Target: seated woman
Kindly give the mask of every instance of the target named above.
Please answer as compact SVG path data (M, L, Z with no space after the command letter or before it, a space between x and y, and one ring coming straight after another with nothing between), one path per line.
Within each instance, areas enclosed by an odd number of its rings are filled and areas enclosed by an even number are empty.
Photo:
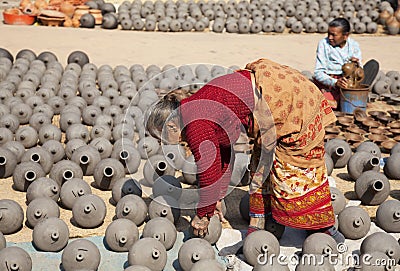
M150 134L168 144L175 144L184 139L188 144L194 156L198 171L200 197L195 216L191 223L195 235L202 237L207 233L209 221L214 214L218 201L225 197L230 180L234 157L232 147L238 138L242 128L246 129L251 137L255 138L251 160L250 211L250 222L248 234L256 230L265 228L265 216L270 213L277 222L286 226L313 231L321 231L331 235L339 242L343 242L344 238L333 226L335 221L324 159L324 127L337 119L327 101L316 86L298 71L267 59L260 59L247 65L245 69L213 79L193 95L182 90L172 91L149 110L146 125Z

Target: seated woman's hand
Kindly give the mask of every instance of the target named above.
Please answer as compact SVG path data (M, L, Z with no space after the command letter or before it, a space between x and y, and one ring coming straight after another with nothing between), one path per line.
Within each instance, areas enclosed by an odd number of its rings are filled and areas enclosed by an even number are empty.
M193 229L193 234L203 239L208 232L209 219L205 216L201 218L197 215L195 215L195 216L191 222L191 226Z
M341 78L339 78L336 82L335 86L341 88L347 88L348 84L348 82L347 78L343 77Z

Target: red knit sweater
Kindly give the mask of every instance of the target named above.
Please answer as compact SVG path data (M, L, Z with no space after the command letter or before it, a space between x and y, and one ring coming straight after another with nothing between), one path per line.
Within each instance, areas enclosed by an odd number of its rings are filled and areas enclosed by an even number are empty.
M182 100L180 109L187 142L195 158L199 180L200 198L197 208L197 215L200 217L207 216L211 217L214 213L216 202L225 196L230 181L233 164L232 146L237 140L240 134L241 128L241 124L247 124L247 117L252 111L254 107L254 99L250 75L250 71L240 71L225 75L212 80L190 97Z

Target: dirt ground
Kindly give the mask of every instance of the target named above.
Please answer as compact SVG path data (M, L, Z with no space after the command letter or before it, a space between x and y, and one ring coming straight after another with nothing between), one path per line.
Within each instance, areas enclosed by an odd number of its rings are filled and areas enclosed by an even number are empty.
M54 52L58 57L60 62L65 66L68 55L75 50L82 50L88 54L92 63L98 66L106 64L113 66L124 65L128 67L136 63L146 66L153 64L161 66L168 64L178 65L200 63L209 63L227 66L234 65L243 66L247 63L261 57L266 57L278 62L289 65L300 70L313 70L315 58L315 51L318 41L326 35L321 34L243 35L236 34L194 33L160 33L113 30L89 29L56 28L40 26L20 26L0 25L0 46L9 50L14 55L21 49L29 48L38 54L44 51ZM374 57L380 62L381 70L400 70L400 62L395 52L400 44L400 36L354 35L355 39L360 43L365 61ZM93 193L102 197L107 205L107 214L103 224L95 229L81 229L71 223L72 211L61 209L61 217L69 226L71 238L98 235L104 235L107 226L112 221L115 214L115 207L110 202L111 192L91 188ZM244 229L248 226L240 215L238 206L241 198L246 192L244 188L236 188L226 199L227 212L226 217L229 222L223 225L227 228ZM335 169L333 173L337 186L345 195L348 200L355 200L354 182L348 180L347 169ZM26 202L25 193L15 191L12 187L12 178L0 180L0 199L12 199L16 201L26 210ZM32 238L32 230L25 225L17 233L5 236L8 242L29 242ZM400 181L391 180L391 193L389 199L400 199ZM183 216L177 224L178 229L185 229L188 225L188 218L194 211L183 211ZM377 206L363 206L374 220ZM132 176L139 180L143 177L140 166L138 173ZM93 177L84 177L89 184L93 182ZM147 193L152 192L147 189Z

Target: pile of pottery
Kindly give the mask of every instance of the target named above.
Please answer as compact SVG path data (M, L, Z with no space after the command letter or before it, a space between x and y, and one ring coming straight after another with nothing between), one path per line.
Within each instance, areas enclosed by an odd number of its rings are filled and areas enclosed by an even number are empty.
M400 9L394 11L392 7L387 2L384 4L385 8L381 9L381 11L379 15L379 21L378 19L379 24L383 25L387 33L391 35L395 35L400 33Z
M396 105L400 105L400 73L397 71L386 71L388 72L379 71L377 76L375 82L372 87L372 94L377 94L370 96L375 100L379 99L385 101L390 104Z

